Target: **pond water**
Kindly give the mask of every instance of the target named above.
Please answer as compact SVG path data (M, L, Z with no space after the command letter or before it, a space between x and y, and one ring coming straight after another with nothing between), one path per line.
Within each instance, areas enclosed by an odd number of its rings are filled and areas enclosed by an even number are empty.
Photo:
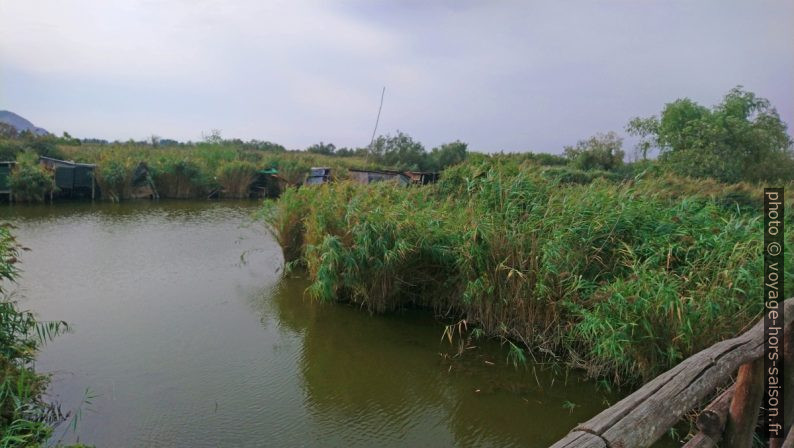
M250 217L259 205L254 202L163 201L116 204L69 203L41 206L2 206L0 219L14 223L19 242L32 250L22 253L22 275L16 292L23 308L34 310L43 320L66 320L73 329L45 347L38 357L37 369L54 374L49 394L73 417L57 428L53 441L81 442L102 447L328 446L343 447L547 446L614 401L616 397L573 375L532 366L517 368L507 363L507 351L496 342L482 342L458 356L458 348L441 339L445 322L435 319L430 311L410 310L378 317L347 305L314 303L303 296L308 282L299 275L282 276L282 252L263 226ZM76 432L68 424L79 414Z

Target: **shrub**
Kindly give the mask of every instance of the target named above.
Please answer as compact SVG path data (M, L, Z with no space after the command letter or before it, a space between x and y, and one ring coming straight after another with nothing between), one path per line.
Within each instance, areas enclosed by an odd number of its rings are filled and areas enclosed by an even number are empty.
M35 154L27 153L20 153L17 158L17 162L12 171L9 181L10 186L15 200L25 202L42 202L49 193L55 188L54 183L54 174L50 171L46 169L39 163L38 158Z
M222 164L217 171L216 178L222 189L224 197L237 198L245 198L249 196L251 184L255 181L257 169L252 162L236 160Z

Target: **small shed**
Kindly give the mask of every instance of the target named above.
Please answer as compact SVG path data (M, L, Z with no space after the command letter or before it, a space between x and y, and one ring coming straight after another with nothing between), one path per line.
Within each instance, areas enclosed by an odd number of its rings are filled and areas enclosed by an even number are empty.
M409 185L411 181L409 177L406 174L399 171L383 170L369 170L349 169L350 177L354 181L364 184L386 181L393 181L398 183L401 185Z
M8 196L10 202L12 192L11 189L10 180L11 172L16 162L12 161L0 161L0 194Z
M287 187L288 183L284 178L280 176L277 169L273 168L257 170L255 179L251 186L251 192L253 196L259 198L263 197L270 198L277 198L281 193Z
M54 171L55 183L57 188L70 196L77 194L90 192L91 198L94 199L96 190L96 186L94 176L95 164L90 164L78 163L71 161L65 161L44 156L40 156L39 161L42 165Z
M435 172L409 171L405 173L410 179L412 184L417 185L425 185L433 183L436 183L439 177L439 173Z
M330 181L331 175L331 171L330 167L312 167L306 180L305 185L317 185L326 183Z

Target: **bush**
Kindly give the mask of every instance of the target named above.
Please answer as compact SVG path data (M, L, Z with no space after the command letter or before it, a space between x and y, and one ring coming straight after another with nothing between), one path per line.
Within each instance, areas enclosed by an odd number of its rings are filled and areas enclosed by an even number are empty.
M237 160L225 163L218 168L216 179L223 191L223 196L231 198L245 198L249 196L250 192L250 188L256 177L257 170L255 165L250 162Z
M45 200L46 195L55 189L54 180L54 174L50 171L46 169L39 163L38 158L35 154L27 153L21 153L17 158L17 162L12 171L9 181L13 196L15 200L23 202L41 202Z
M212 185L210 179L205 170L197 163L191 160L174 157L161 157L154 166L149 166L152 171L152 176L159 192L162 197L175 198L193 198L205 195L210 189Z

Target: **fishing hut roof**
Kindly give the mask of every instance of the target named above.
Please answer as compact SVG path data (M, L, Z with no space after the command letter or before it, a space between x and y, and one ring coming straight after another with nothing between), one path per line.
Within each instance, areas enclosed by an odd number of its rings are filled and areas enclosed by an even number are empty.
M97 166L95 164L81 163L71 161L67 161L53 158L44 156L39 157L40 162L45 164L49 166L55 166L78 167L88 167L93 168Z

